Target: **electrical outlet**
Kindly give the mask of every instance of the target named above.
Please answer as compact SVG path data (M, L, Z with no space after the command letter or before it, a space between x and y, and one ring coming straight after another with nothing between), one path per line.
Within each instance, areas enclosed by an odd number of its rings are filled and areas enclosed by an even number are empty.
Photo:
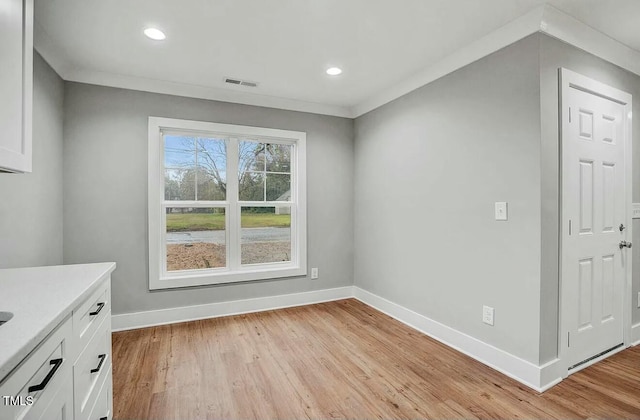
M319 273L318 268L312 268L311 271L311 279L318 279L319 275Z
M508 220L507 206L507 202L496 202L495 205L495 220L501 221L505 221Z
M494 315L495 311L494 308L487 306L483 306L483 319L482 317L483 322L489 325L493 326L494 324Z
M632 206L632 217L633 219L637 219L640 218L640 203L633 203Z

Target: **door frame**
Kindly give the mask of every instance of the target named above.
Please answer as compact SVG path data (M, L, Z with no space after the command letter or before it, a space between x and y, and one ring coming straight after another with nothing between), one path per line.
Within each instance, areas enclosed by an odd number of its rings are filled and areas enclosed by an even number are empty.
M624 174L625 182L624 201L625 211L624 222L626 226L624 240L632 241L632 221L631 217L632 199L632 95L567 69L559 68L559 115L560 165L559 172L560 180L559 267L559 319L558 356L560 361L562 376L567 377L569 373L568 333L570 329L567 318L564 314L566 306L565 300L570 292L565 289L565 282L563 282L565 245L564 236L569 228L567 219L564 215L565 203L565 181L564 170L565 144L564 139L568 137L568 106L564 105L571 89L576 89L608 99L620 104L624 107L622 127L624 140L625 168ZM623 344L620 348L594 359L572 370L574 373L631 345L632 319L632 257L631 250L627 249L623 255L625 262L623 294Z

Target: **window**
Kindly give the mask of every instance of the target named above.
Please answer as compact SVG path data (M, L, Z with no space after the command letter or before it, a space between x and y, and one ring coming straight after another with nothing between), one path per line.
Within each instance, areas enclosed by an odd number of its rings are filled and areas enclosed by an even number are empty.
M150 117L149 124L149 289L158 289L306 275L306 208L305 133L272 129Z

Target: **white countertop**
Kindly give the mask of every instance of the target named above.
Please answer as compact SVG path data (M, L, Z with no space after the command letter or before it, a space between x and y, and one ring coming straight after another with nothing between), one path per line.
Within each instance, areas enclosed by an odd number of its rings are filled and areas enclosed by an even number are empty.
M114 262L104 263L9 269L0 269L0 312L13 312L13 318L8 322L0 326L0 382L62 321L66 318L77 305L94 291L102 280L109 276L116 266Z

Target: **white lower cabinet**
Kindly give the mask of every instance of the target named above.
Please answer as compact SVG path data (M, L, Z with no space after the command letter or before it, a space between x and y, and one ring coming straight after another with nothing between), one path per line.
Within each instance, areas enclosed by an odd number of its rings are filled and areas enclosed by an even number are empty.
M62 323L40 343L0 385L0 420L48 420L52 419L71 420L112 420L111 317L110 292L110 279L106 279L93 294L70 312Z

